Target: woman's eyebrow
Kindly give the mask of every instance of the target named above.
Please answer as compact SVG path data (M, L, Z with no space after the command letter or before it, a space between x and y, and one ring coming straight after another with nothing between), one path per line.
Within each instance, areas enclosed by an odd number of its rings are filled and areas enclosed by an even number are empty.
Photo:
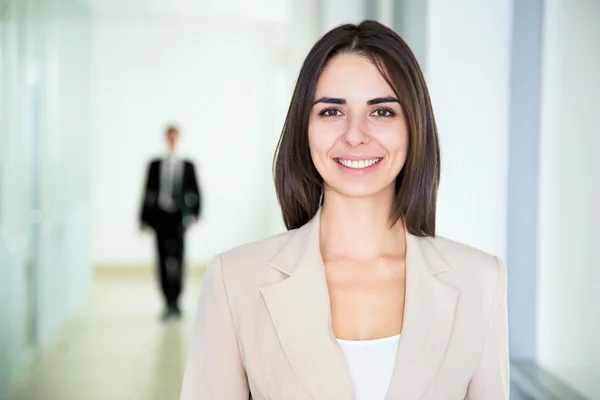
M343 105L341 104L346 104L346 100L341 98L323 97L322 97L318 99L313 103L313 106L318 103L334 104Z
M369 100L367 102L368 105L374 105L384 103L389 103L393 102L400 103L400 102L397 98L389 96L385 96L387 97L380 97Z
M318 103L333 104L341 105L346 104L346 100L342 98L326 97L322 97L313 102L313 106ZM389 103L393 102L400 103L400 102L397 98L390 96L383 97L378 97L367 101L367 105L374 105L384 103Z

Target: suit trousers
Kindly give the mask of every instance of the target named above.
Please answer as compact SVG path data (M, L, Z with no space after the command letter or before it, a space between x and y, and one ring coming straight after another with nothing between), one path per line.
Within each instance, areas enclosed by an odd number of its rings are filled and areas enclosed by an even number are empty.
M157 253L158 257L157 270L165 301L167 307L178 309L178 300L182 290L184 274L184 233L185 229L182 220L181 212L168 212L161 210L157 213L157 222L155 228Z

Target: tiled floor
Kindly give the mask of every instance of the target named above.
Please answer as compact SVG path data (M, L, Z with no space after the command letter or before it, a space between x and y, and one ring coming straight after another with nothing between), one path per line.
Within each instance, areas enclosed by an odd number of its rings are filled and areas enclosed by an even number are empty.
M29 372L18 384L12 400L163 400L178 399L186 354L187 339L191 332L193 316L200 287L200 278L189 278L182 302L184 316L182 320L166 325L160 321L161 302L155 281L149 277L129 277L117 279L113 277L102 277L96 279L89 299L80 315L68 324L54 344L40 355Z

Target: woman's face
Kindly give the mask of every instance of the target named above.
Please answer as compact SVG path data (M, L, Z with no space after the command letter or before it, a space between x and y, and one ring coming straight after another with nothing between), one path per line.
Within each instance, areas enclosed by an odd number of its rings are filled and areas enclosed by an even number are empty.
M375 65L365 57L354 54L342 54L329 61L317 83L314 104L310 113L308 131L310 151L313 163L323 179L326 190L331 190L348 197L363 197L376 195L388 191L393 194L395 180L405 163L408 147L408 134L405 119L398 99Z

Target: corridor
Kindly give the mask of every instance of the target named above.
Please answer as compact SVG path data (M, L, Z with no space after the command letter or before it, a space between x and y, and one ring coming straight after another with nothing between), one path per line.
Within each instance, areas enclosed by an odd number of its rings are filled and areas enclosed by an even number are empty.
M296 86L309 51L333 27L374 19L396 32L405 43L380 47L410 49L421 70L405 79L423 75L428 95L432 104L415 108L419 118L410 117L400 86L414 88L414 83L388 87L378 95L368 84L355 93L371 100L398 93L404 120L380 142L368 123L356 130L367 134L358 155L372 157L391 153L387 141L408 146L402 151L416 166L415 143L436 143L442 162L431 167L439 173L439 186L423 192L434 198L435 234L495 255L506 264L511 400L600 400L600 298L600 270L597 255L600 244L600 172L598 113L600 106L600 0L502 0L486 2L484 7L471 0L205 0L0 0L0 400L178 400L204 266L218 254L287 230L272 170L282 131L294 132L298 146L290 160L311 163L308 128L295 111L294 93L310 93L309 83ZM164 324L161 313L177 312L179 279L168 280L174 265L187 265L180 320ZM169 306L167 311L152 267L161 264ZM334 129L331 136L339 148L349 148L345 131ZM345 82L334 96L350 104ZM303 110L312 110L316 100L303 95ZM318 83L322 74L316 70L306 75ZM310 192L287 190L302 200ZM370 181L365 182L392 182L389 175ZM293 181L281 180L278 186L286 190ZM396 176L396 185L404 183L404 171ZM417 139L427 133L438 141ZM353 235L366 229L347 229Z
M198 274L189 278L182 304L184 315L180 321L164 324L159 319L162 306L153 277L144 272L127 276L106 274L96 277L92 290L83 308L73 320L65 326L56 341L35 360L28 374L18 383L12 400L158 400L178 398L185 360L186 340L190 335L201 280Z

